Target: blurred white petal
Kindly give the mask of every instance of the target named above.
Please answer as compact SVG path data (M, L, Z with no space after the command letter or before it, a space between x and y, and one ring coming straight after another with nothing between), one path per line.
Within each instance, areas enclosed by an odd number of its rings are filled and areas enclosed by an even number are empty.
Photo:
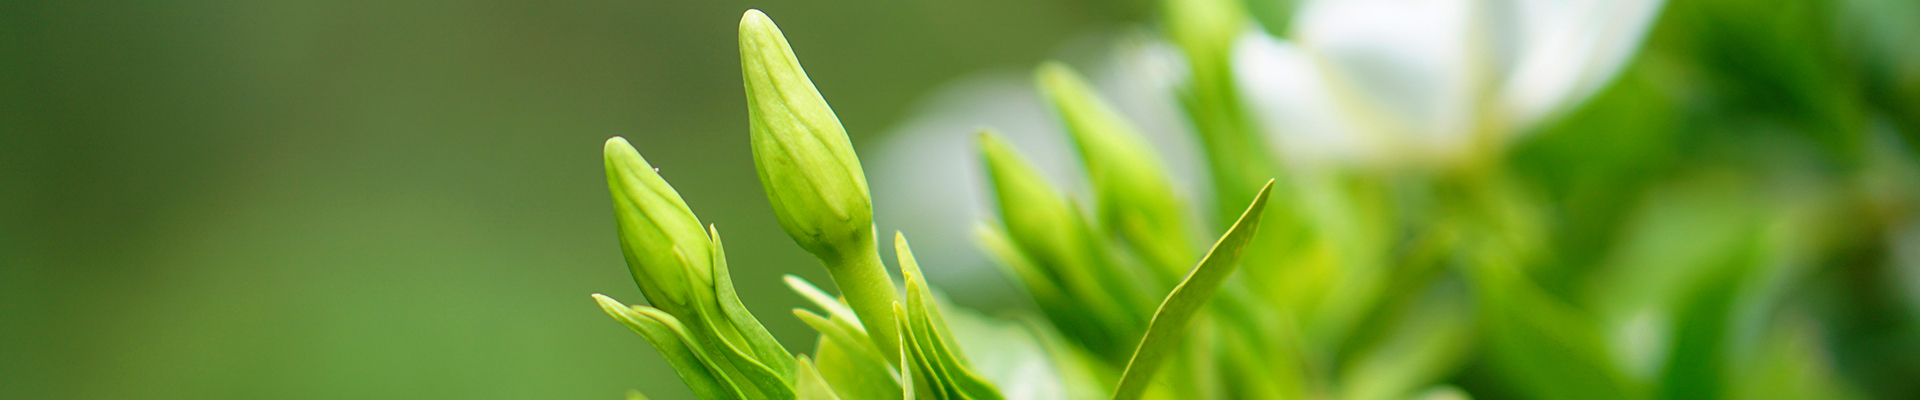
M1419 155L1450 155L1465 148L1472 129L1476 83L1473 78L1473 50L1470 31L1474 3L1470 0L1323 0L1306 3L1298 12L1293 26L1300 45L1325 63L1324 75L1336 95L1356 97L1349 102L1366 114L1362 120L1396 136L1396 143Z
M1520 29L1518 59L1502 90L1502 104L1513 128L1524 130L1586 99L1612 80L1636 52L1663 4L1663 0L1514 0L1516 22Z
M1238 40L1234 55L1234 70L1250 113L1288 162L1313 164L1327 162L1352 161L1373 153L1349 110L1340 106L1319 65L1297 46L1259 33L1251 33Z

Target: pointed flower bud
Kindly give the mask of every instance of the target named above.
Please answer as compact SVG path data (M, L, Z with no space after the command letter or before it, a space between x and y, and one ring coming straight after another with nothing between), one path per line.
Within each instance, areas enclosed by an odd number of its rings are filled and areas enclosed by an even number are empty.
M1148 143L1113 107L1101 99L1082 77L1063 64L1049 61L1036 71L1039 86L1058 114L1073 138L1097 195L1099 217L1105 226L1114 230L1155 267L1163 279L1175 282L1186 273L1196 258L1187 233L1183 210L1161 160Z
M777 26L759 10L749 10L740 23L741 64L749 108L752 150L759 175L781 225L800 246L823 258L844 258L873 247L872 206L866 179L842 124L808 77Z
M679 195L624 138L614 137L607 141L604 149L605 163L609 188L612 194L620 243L631 273L651 304L674 315L689 315L694 290L713 290L713 249L711 240L697 218Z
M741 65L749 107L752 149L758 173L780 224L797 244L823 261L852 308L885 354L892 356L900 349L891 313L898 296L880 258L874 236L872 205L866 179L843 126L805 73L779 28L759 10L748 10L740 24Z

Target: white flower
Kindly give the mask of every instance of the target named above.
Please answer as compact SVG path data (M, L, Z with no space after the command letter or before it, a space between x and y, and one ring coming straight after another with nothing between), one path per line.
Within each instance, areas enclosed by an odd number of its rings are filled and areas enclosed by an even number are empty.
M1498 146L1579 104L1609 82L1637 51L1663 0L1312 0L1295 12L1290 41L1251 31L1236 44L1234 70L1253 115L1289 160L1390 164L1443 165L1474 156L1479 142Z

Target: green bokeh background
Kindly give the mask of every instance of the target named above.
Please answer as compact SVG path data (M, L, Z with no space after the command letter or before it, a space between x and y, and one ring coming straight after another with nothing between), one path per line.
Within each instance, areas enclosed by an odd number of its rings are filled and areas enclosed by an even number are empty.
M0 5L0 399L611 399L640 386L659 399L688 398L678 379L646 343L604 315L587 296L595 291L637 301L640 297L620 260L599 154L604 138L628 136L671 180L705 220L725 230L737 284L756 314L778 317L801 302L777 283L783 272L825 282L825 272L779 230L752 171L735 36L738 17L748 8L763 8L779 22L859 144L897 121L920 94L946 80L981 67L1032 65L1072 34L1141 15L1139 4L1080 0L992 0L968 2L575 0L567 1L181 1L9 2ZM782 342L810 343L811 333L792 318L765 318Z

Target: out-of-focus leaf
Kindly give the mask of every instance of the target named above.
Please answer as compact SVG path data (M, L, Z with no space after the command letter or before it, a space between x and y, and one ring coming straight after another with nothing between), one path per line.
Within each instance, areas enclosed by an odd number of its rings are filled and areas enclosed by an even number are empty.
M796 380L795 387L796 400L840 400L837 395L815 369L811 360L804 356L800 356L796 362L794 375Z
M1450 386L1443 386L1430 389L1410 398L1417 400L1471 400L1472 398L1465 392L1457 388Z
M1201 146L1205 151L1214 192L1217 223L1226 225L1237 217L1232 211L1250 202L1253 191L1265 180L1277 175L1279 169L1247 115L1231 69L1233 48L1248 18L1242 4L1236 0L1162 0L1166 35L1185 53L1190 81L1180 90L1179 98L1199 137Z
M1067 292L1076 312L1085 313L1099 323L1085 325L1110 338L1081 341L1098 354L1117 360L1125 357L1124 341L1145 327L1152 300L1141 279L1111 255L1111 246L1087 222L1076 205L1043 177L1035 167L996 134L982 131L978 137L981 154L985 162L1006 231L1013 244L1048 276L1047 282L1056 282ZM1104 343L1111 347L1092 347Z
M1243 214L1190 273L1185 280L1168 295L1154 315L1147 331L1134 352L1118 384L1113 400L1131 400L1139 398L1146 390L1154 374L1169 352L1177 348L1186 325L1205 302L1237 266L1241 250L1256 233L1274 182L1270 180L1260 190Z
M1041 311L1060 332L1078 341L1081 346L1090 349L1105 349L1115 347L1107 331L1101 329L1099 320L1094 316L1076 309L1075 300L1047 272L1042 270L1020 251L1003 230L984 224L978 224L975 230L978 243L996 262L1008 276L1018 279Z
M1726 398L1734 400L1851 400L1864 398L1846 384L1838 374L1829 355L1824 353L1815 326L1803 317L1790 317L1778 322L1768 334L1756 353L1732 365L1733 376Z
M971 369L994 384L1003 396L1010 400L1048 400L1069 398L1061 375L1036 333L1029 326L984 315L943 302L940 308L949 325L957 350L964 353Z
M1068 343L1068 339L1058 334L1058 330L1048 326L1045 322L1035 319L1025 319L1024 323L1043 347L1055 370L1059 373L1060 383L1066 391L1065 395L1057 398L1072 400L1107 400L1109 383L1117 380L1118 373L1096 357Z
M1488 249L1483 245L1469 248L1473 252L1475 287L1486 328L1488 352L1505 381L1530 397L1547 400L1630 400L1647 398L1645 384L1630 379L1613 363L1596 322L1553 298L1525 278L1508 257L1510 253Z
M692 340L685 327L671 315L646 307L636 310L604 295L594 294L594 298L606 312L650 342L677 372L695 395L703 400L721 400L742 398L742 391L724 375L713 373L714 362L706 358L698 343ZM642 310L655 311L650 313Z
M1183 274L1194 256L1184 216L1184 207L1178 199L1161 157L1131 124L1097 94L1082 77L1064 64L1050 61L1036 70L1037 84L1063 122L1079 151L1082 162L1095 190L1100 220L1107 229L1115 231L1133 249L1151 264L1162 285L1170 285Z
M1469 305L1460 291L1443 287L1430 290L1402 313L1383 339L1355 356L1339 371L1336 397L1343 400L1389 400L1405 398L1420 389L1432 384L1461 363L1471 344L1473 325Z
M644 394L637 390L629 390L626 395L626 400L649 400Z

